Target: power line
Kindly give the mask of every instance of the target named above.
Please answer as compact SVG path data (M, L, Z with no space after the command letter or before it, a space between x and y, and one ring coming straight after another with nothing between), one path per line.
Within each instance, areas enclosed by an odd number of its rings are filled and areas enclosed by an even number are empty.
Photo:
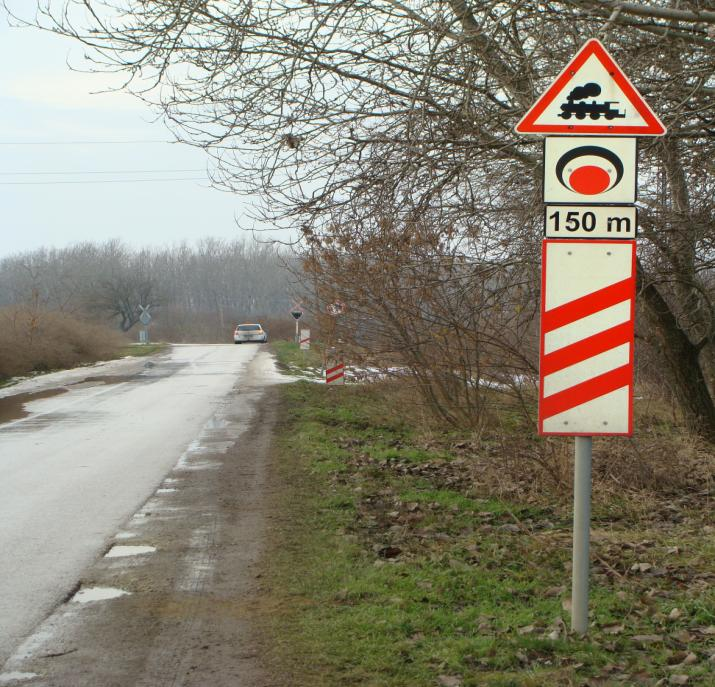
M5 176L36 175L52 175L65 176L90 175L113 174L137 174L172 173L185 173L204 172L206 169L185 169L181 170L175 169L163 169L161 170L122 170L100 171L59 171L55 172L49 171L24 171L12 172L6 171L0 172L0 175Z
M109 180L59 181L41 181L19 182L0 182L0 185L55 185L78 184L97 184L120 183L136 183L159 182L192 181L207 181L206 177L199 177L195 178L169 178L141 179Z
M0 145L8 146L37 145L113 145L136 144L173 144L177 141L155 140L147 139L149 140L135 140L113 141L0 141Z

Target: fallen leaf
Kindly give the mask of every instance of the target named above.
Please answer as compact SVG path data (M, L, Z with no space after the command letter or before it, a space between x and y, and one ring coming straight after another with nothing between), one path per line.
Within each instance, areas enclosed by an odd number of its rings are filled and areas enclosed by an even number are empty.
M632 565L630 569L633 572L638 572L643 573L649 571L653 567L651 564L643 562L639 562Z
M460 687L462 683L460 677L455 676L443 675L438 675L438 682L441 687Z
M668 683L672 685L686 685L689 680L689 676L684 674L674 674L670 676Z
M682 611L678 608L673 608L668 615L669 620L675 620L679 619L682 615Z
M706 635L715 635L715 626L711 625L712 626L698 628L698 632L701 634Z
M695 663L697 663L698 659L697 655L693 652L689 652L682 662L682 665L691 665Z
M672 555L676 555L682 552L679 546L672 546L674 547L669 547L666 549L666 553Z
M566 598L562 600L562 608L565 612L570 613L571 613L572 609L572 602L570 598Z
M552 587L548 588L543 592L543 596L550 598L558 597L566 591L566 587L562 585L560 586Z
M402 551L399 547L393 546L386 546L379 549L378 555L383 558L393 558L399 556Z
M613 624L607 625L602 627L602 631L607 634L611 635L615 635L620 634L625 630L624 626L620 624Z
M524 635L533 633L535 629L536 629L534 625L526 625L528 626L524 626L517 629L517 633L520 635Z
M658 643L663 641L663 635L637 635L632 637L632 641L642 644L649 644Z
M679 632L672 635L672 637L682 644L689 644L693 639L693 635L685 629Z

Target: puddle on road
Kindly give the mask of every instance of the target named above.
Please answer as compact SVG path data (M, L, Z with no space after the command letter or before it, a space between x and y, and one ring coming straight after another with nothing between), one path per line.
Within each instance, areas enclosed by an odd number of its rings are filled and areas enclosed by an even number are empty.
M68 388L56 388L43 391L17 394L0 398L0 425L12 421L25 418L29 416L30 412L25 409L25 405L33 401L50 398L56 396L67 393Z
M36 673L13 671L14 672L0 673L0 685L7 685L32 679L39 676Z
M139 546L119 545L115 545L105 554L104 558L114 558L132 556L141 555L155 552L156 548L152 546Z
M71 603L87 603L95 601L99 601L112 599L131 594L131 593L121 589L108 587L93 587L80 589L70 600Z
M94 376L87 377L71 384L72 388L81 388L85 385L90 386L95 386L99 384L117 384L140 381L139 375L136 374L132 375L116 375Z

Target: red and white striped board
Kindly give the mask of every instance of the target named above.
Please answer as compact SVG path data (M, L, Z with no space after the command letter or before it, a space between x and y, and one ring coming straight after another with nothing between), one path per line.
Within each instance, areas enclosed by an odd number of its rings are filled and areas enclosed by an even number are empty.
M310 329L301 329L300 332L299 342L301 350L310 350Z
M631 435L632 426L635 284L635 241L543 240L542 272L539 419L539 434L544 435Z
M326 364L325 377L326 384L333 384L340 385L345 383L345 367L343 362L331 361Z

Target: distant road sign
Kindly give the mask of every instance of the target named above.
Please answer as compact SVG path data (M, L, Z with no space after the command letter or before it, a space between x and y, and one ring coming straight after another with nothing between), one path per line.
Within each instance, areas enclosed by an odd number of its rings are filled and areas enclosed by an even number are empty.
M149 325L152 319L152 317L147 311L143 311L145 312L142 312L139 318L140 323L145 326Z
M591 204L610 203L626 204L635 202L636 192L636 138L549 137L545 139L544 156L544 202L549 203L587 203Z
M336 301L336 302L329 304L326 309L329 315L333 316L337 316L341 315L345 311L345 307L346 307L344 303L340 301Z
M635 286L635 241L547 240L543 242L540 369L539 434L588 435L630 435L632 431L633 361Z
M599 135L624 136L663 136L666 131L665 127L621 69L598 40L592 39L588 41L516 126L516 132L525 134Z
M326 384L335 384L342 385L345 381L344 375L345 367L343 362L335 361L329 361L326 366L325 375Z
M303 311L302 310L294 309L295 310L291 310L291 315L297 320L301 319L303 315Z
M545 238L625 239L635 239L637 231L637 212L635 206L585 205L547 205L545 215Z

